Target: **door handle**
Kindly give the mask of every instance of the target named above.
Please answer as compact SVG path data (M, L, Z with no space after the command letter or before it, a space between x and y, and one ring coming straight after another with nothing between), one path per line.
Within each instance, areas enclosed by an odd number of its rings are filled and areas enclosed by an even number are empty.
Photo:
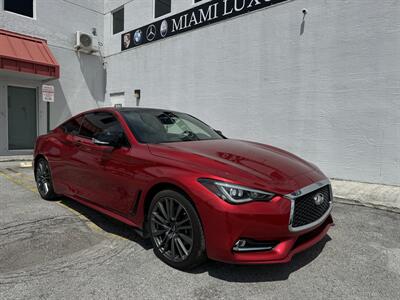
M72 144L75 146L79 148L83 145L82 144L81 141L76 141Z
M75 146L82 151L88 152L92 152L92 147L88 144L84 142L86 141L81 141L79 140L75 142Z

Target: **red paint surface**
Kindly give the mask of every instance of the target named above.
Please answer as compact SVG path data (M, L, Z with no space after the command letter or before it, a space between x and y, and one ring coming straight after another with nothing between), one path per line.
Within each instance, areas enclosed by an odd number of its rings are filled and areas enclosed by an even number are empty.
M46 77L59 78L60 74L60 68L55 58L51 52L45 40L24 35L0 29L0 69L18 72L28 73Z
M94 145L90 140L77 136L67 135L59 128L48 134L38 138L35 149L35 157L40 154L45 156L50 164L56 193L63 194L132 226L143 228L146 218L146 203L152 199L148 197L151 190L159 185L173 186L185 192L192 201L200 217L205 236L207 254L210 258L226 262L241 263L281 263L289 261L293 255L313 245L323 238L333 222L330 216L324 223L304 231L295 233L288 231L291 202L282 196L326 178L315 166L283 150L266 145L233 139L186 142L151 145L139 144L118 111L110 108L101 110L113 112L121 123L133 147L115 149L111 147ZM238 205L229 204L215 195L198 182L198 178L209 178L238 184L252 188L269 191L278 195L268 202L254 202ZM258 240L278 240L279 244L270 252L235 253L231 250L235 242L242 237ZM300 243L296 243L299 237L308 234Z

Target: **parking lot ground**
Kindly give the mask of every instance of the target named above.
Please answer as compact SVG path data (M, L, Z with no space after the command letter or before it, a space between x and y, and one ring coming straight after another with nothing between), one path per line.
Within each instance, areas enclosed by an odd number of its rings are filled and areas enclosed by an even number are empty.
M178 271L164 264L155 257L148 242L137 236L131 228L67 199L56 201L43 201L36 192L31 168L21 168L14 162L0 163L0 299L177 299L336 299L400 299L400 214L371 208L335 203L333 214L336 224L322 241L310 249L295 256L290 263L281 265L249 266L230 265L211 261L189 272Z

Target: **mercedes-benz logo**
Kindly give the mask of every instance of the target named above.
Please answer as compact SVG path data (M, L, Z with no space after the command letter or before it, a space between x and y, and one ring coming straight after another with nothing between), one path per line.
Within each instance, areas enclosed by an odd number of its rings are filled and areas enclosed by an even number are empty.
M320 205L324 202L325 198L323 194L321 193L317 193L313 198L314 201L316 205Z
M155 40L154 39L156 35L156 28L154 24L153 24L149 26L148 27L146 31L146 39L149 41Z
M168 31L168 22L165 20L164 19L161 23L160 28L160 33L162 37L165 37Z

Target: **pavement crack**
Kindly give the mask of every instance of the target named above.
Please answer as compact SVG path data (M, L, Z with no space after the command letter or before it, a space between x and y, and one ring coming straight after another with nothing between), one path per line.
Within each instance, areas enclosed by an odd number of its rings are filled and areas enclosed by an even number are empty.
M76 218L76 216L66 215L62 215L54 217L40 219L36 220L31 220L31 221L14 224L8 226L4 226L1 228L0 229L0 236L2 231L6 231L15 228L22 227L30 225L37 224L44 222L60 219L72 218Z

